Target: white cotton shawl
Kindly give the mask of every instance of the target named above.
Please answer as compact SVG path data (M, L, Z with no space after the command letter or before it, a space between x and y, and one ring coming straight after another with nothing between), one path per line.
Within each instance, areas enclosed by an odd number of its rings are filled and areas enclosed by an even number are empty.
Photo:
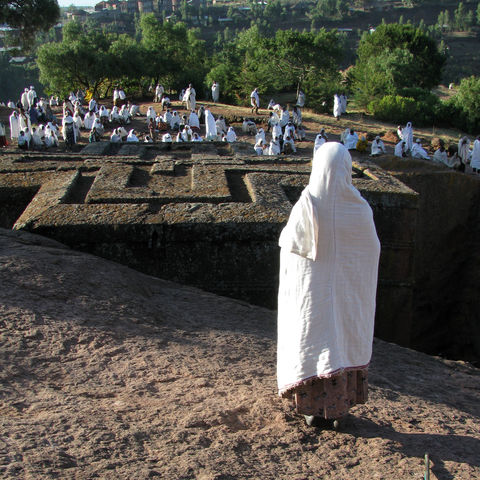
M278 299L278 330L277 375L279 394L283 393L311 379L328 377L347 369L364 368L370 363L372 347L378 265L380 247L373 220L372 210L351 182L351 158L347 149L337 142L326 142L315 154L309 184L293 208L288 222L280 236L280 279Z

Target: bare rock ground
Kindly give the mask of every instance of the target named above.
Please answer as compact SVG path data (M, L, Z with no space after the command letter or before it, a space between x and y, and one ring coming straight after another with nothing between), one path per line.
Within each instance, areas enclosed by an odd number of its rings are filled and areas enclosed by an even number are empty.
M288 402L277 397L275 378L275 312L153 278L105 260L68 249L53 241L23 232L0 230L0 473L1 479L188 479L211 480L242 479L422 479L424 471L423 458L427 451L432 459L431 479L480 479L480 372L468 364L444 360L376 340L370 375L370 398L368 404L354 407L339 432L310 428L293 412Z

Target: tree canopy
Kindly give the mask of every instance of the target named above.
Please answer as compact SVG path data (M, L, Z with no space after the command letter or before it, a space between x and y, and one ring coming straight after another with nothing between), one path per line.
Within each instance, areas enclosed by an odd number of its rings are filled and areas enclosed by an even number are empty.
M92 91L95 96L106 91L116 83L139 90L144 85L161 81L173 88L179 88L189 82L202 83L206 72L206 57L203 41L199 39L195 29L187 29L183 23L172 24L168 23L162 24L152 15L144 15L140 22L140 42L125 34L109 34L76 22L70 22L63 27L63 41L44 44L37 51L37 61L40 71L40 79L47 91L63 94L81 88Z
M440 82L442 69L446 60L445 56L440 52L434 40L421 29L409 24L382 24L372 33L367 32L363 34L357 51L358 58L353 71L353 86L357 100L360 105L366 106L371 100L380 98L385 95L402 95L403 89L416 88L429 90Z
M263 93L273 94L285 90L304 89L311 100L327 100L338 87L339 78L338 63L343 52L337 34L323 29L317 32L300 32L292 30L278 30L274 37L262 35L258 27L254 26L239 34L235 40L226 44L221 52L215 55L212 61L212 68L207 76L207 82L218 81L222 86L222 91L231 100L241 101L240 98L247 98L251 90L256 87Z
M57 0L0 0L0 23L7 23L10 27L20 29L20 36L24 42L30 42L37 31L48 31L58 20L60 15L60 11Z

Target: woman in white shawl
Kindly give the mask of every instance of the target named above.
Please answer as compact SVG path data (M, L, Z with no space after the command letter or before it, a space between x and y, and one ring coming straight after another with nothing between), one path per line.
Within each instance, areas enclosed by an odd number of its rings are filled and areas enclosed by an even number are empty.
M13 111L9 118L10 128L10 136L11 140L17 139L19 135L20 129L20 125L19 118L17 110Z
M131 129L128 134L127 139L126 141L130 143L138 143L139 141L138 137L135 134L135 133L134 129Z
M264 145L266 143L265 132L263 128L259 128L258 132L257 133L255 138L256 142L258 142L260 138L263 142Z
M96 115L92 111L88 111L85 115L83 122L84 124L84 128L87 130L91 130L93 126L96 119Z
M81 116L78 110L76 110L73 116L73 119L76 126L77 131L79 132L83 126L83 121Z
M268 154L269 156L273 156L280 155L281 153L281 148L280 144L279 137L273 137L269 145L268 150Z
M228 129L226 134L227 142L232 143L236 141L237 139L236 133L235 132L232 126L231 125Z
M407 150L411 150L413 146L413 130L412 123L408 122L402 131L402 140L406 142L405 143Z
M471 155L471 168L473 169L473 173L477 174L480 170L480 136L474 141L473 148Z
M334 101L333 114L336 119L339 120L342 112L342 107L341 100L338 94L335 94L334 97Z
M219 99L219 84L215 81L214 81L211 88L212 96L213 103L218 103Z
M380 245L377 237L371 208L352 184L352 163L350 154L344 146L336 142L327 142L315 154L309 183L292 210L287 224L280 235L280 279L278 299L278 330L277 375L279 394L283 397L292 398L298 413L304 415L308 424L327 425L345 415L350 407L358 403L365 403L368 393L367 372L372 350L375 303Z
M463 166L463 171L464 169L466 164L469 163L470 159L470 140L466 135L459 140L458 147L458 155L461 161Z
M157 115L153 107L151 106L147 108L146 119L147 124L149 123L150 119L153 119L154 122Z
M177 111L173 111L171 120L170 125L171 129L175 130L179 128L180 122L180 118Z
M217 138L217 130L215 118L208 108L205 111L205 120L206 130L205 139L208 140L216 140Z

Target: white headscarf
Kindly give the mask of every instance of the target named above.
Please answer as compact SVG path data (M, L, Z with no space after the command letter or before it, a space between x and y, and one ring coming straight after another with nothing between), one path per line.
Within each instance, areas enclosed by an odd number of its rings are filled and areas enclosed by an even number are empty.
M208 140L215 140L217 137L217 132L216 123L213 115L208 108L205 111L205 118L206 132L205 139Z
M351 156L344 146L335 142L326 142L315 154L309 183L292 209L288 222L281 234L279 242L281 249L279 294L278 299L278 362L277 366L278 386L280 394L311 379L327 377L347 369L365 368L371 359L378 265L380 246L376 233L371 208L352 184L351 177Z

